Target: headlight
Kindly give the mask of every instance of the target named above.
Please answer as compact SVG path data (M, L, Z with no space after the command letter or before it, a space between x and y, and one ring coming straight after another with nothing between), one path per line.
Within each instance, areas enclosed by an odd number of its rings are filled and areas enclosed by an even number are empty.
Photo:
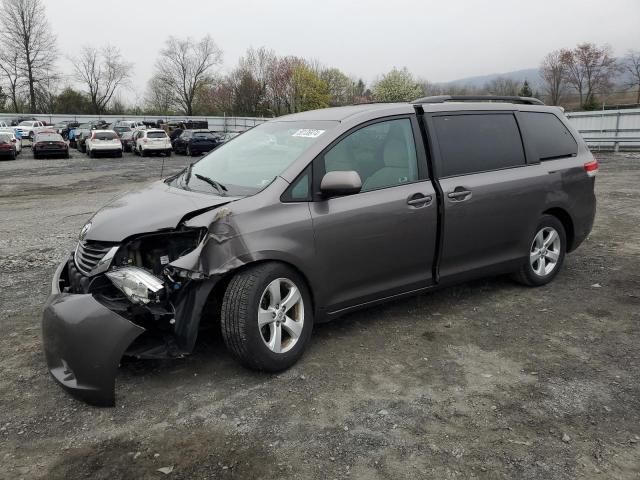
M147 304L153 301L157 301L164 287L162 280L145 270L137 267L126 267L114 270L105 273L107 276L116 287L134 303L139 304Z

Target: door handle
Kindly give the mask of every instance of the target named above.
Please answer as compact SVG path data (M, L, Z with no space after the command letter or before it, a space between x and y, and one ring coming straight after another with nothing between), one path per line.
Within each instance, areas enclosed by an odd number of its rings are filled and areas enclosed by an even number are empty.
M457 190L457 189L452 192L448 193L448 198L455 200L463 200L470 195L471 195L471 191L465 190Z
M411 206L418 207L425 205L430 204L432 200L432 196L430 195L415 194L407 200L407 204Z

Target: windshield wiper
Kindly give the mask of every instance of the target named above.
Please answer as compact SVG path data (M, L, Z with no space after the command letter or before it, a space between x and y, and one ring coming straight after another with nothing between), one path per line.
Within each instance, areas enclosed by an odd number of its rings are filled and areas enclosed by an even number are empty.
M214 180L208 177L195 173L195 177L208 184L215 188L219 193L222 196L226 196L228 190L226 186L221 183ZM189 172L190 174L190 170L189 168Z
M187 186L191 177L191 173L193 165L193 163L189 163L184 172L183 179L184 184Z

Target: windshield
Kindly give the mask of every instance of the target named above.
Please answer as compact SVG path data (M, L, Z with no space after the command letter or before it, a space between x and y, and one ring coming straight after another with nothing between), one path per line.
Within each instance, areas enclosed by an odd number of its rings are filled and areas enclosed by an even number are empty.
M0 133L0 143L11 143L12 139L12 137L8 134L6 134Z
M94 134L94 139L97 140L113 140L118 138L115 132L97 132L95 133Z
M58 134L48 133L43 133L36 136L36 142L49 141L63 141L62 137Z
M166 133L162 131L153 131L147 133L147 138L166 138Z
M33 126L34 122L32 121L23 121L19 123L19 126Z
M320 138L336 126L338 122L328 121L311 121L285 122L272 121L253 128L229 143L224 144L213 151L193 166L188 188L201 191L212 192L211 186L197 178L196 174L213 180L225 186L228 190L228 194L241 196L255 194L267 186Z
M218 137L211 132L194 132L193 137L196 138L214 140L216 140Z
M128 127L117 126L114 130L118 133L132 132L130 131L132 130Z

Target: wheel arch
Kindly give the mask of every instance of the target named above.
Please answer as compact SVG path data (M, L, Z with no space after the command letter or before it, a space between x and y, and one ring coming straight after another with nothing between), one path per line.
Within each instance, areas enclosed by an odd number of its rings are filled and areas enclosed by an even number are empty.
M319 312L317 306L313 288L308 276L292 262L278 258L260 258L242 265L229 271L224 273L216 283L210 293L204 310L202 313L204 318L208 314L215 313L214 317L219 320L219 309L221 306L221 301L229 283L234 276L240 272L266 263L278 263L287 266L296 272L304 281L310 296L311 302L311 307L314 314L314 319L317 323Z
M559 220L562 224L565 230L567 245L566 251L569 252L573 250L575 235L575 231L574 222L571 216L568 211L563 208L559 207L554 207L548 209L543 212L543 215L549 215L553 216Z

